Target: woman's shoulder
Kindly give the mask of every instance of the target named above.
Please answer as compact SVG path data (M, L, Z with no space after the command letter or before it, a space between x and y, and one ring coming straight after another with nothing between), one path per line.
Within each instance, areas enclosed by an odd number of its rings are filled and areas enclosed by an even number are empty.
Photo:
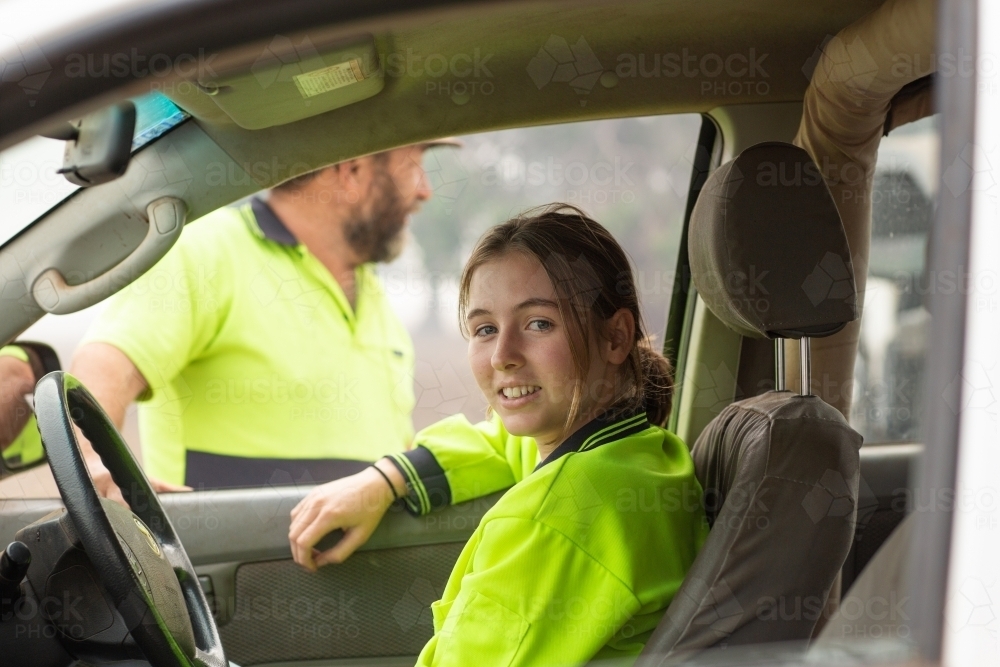
M678 573L682 573L696 554L704 521L701 489L683 442L663 429L651 428L637 435L587 451L568 454L543 466L527 478L510 489L483 518L481 528L496 520L490 537L504 541L511 537L501 526L539 525L539 535L556 535L634 588L647 579L655 580L662 575L663 564L636 571L636 554L671 554Z
M609 484L629 479L633 484L645 482L653 484L664 481L661 475L682 476L694 474L694 467L689 448L676 434L659 426L651 425L640 432L621 439L606 443L592 449L574 453L565 457L564 468L569 474L563 482L570 482L573 478L573 473L592 476L596 475Z
M555 517L566 517L574 524L580 514L612 512L626 500L639 494L661 498L689 486L692 495L700 500L701 489L695 477L694 465L686 445L675 434L660 427L652 426L640 433L584 451L569 453L547 462L509 490L489 512L495 516L515 516L545 520Z

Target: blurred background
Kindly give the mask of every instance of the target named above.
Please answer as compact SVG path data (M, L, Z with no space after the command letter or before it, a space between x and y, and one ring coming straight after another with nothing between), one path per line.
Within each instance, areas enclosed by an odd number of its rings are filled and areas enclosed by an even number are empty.
M648 331L661 343L673 282L683 214L701 117L692 114L607 120L467 135L462 149L439 148L425 153L424 164L435 194L411 220L411 241L402 256L379 270L394 308L412 335L416 351L414 425L417 430L458 411L477 421L483 417L486 405L468 369L466 346L457 321L457 284L462 265L483 231L528 208L558 201L576 205L609 228L630 255L635 267ZM35 138L0 155L0 217L18 230L75 189L54 172L61 164L61 142ZM66 316L47 315L19 337L52 344L66 368L88 327L103 306L98 306ZM57 493L45 466L0 482L0 497L55 497ZM130 410L124 434L131 447L141 450L134 405Z
M701 118L696 114L595 121L484 133L463 137L464 148L428 150L424 164L435 194L412 219L412 241L399 259L379 268L388 296L414 339L416 354L414 427L418 429L459 411L475 421L483 417L485 405L468 368L465 343L457 323L457 283L462 265L483 231L528 208L559 201L578 206L611 230L632 258L648 331L661 343L674 276L684 209ZM927 294L947 286L925 273L928 234L936 197L938 136L934 117L900 128L882 140L872 199L873 221L872 247L851 420L868 442L911 442L919 437L924 365L928 329ZM21 229L75 188L54 172L61 164L61 142L36 138L0 154L0 243L8 239L5 229ZM70 315L44 317L20 337L52 344L67 368L76 346L102 305ZM44 466L0 482L0 497L44 497L58 495ZM134 449L140 446L133 405L124 434Z
M864 436L866 442L919 442L923 399L922 395L929 326L928 299L933 290L952 288L942 276L930 276L926 270L930 227L933 218L939 178L937 165L939 145L936 115L895 130L881 141L872 195L872 240L859 352L855 370L856 383L851 414L852 425Z

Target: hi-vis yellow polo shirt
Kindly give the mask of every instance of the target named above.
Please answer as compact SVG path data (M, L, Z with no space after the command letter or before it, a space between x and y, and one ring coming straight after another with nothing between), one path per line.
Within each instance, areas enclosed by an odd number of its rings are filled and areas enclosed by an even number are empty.
M405 450L412 439L413 379L414 355L411 338L393 311L371 264L358 267L356 309L352 309L338 283L320 261L298 242L264 202L256 198L242 207L220 209L187 226L176 246L146 274L111 298L84 341L109 343L128 355L151 388L139 401L139 422L145 468L148 475L167 481L208 487L311 482L340 475L319 473L309 463L348 462L347 474L382 456Z
M41 460L45 455L34 414L32 414L22 429L21 433L13 440L7 448L2 451L2 455L6 462L14 468ZM30 364L28 354L18 345L8 345L0 348L0 356L10 356Z
M676 435L648 422L645 412L612 411L578 428L540 463L534 439L509 435L499 418L473 425L461 414L440 421L417 433L414 448L390 458L407 481L406 506L414 515L511 487L484 515L459 557L439 601L431 604L434 634L417 659L417 667L576 665L606 659L621 667L633 663L671 603L708 534L700 487L688 448Z

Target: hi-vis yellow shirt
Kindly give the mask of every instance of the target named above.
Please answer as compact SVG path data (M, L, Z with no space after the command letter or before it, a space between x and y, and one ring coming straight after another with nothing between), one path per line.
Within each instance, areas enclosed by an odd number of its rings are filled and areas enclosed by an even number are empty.
M18 436L2 453L3 458L14 468L41 460L45 455L37 425L36 417L32 414ZM28 355L22 348L16 345L8 345L0 348L0 356L10 356L16 358L25 363L30 363Z
M241 457L275 459L340 459L371 461L409 447L412 437L414 350L408 333L393 311L371 264L356 270L357 306L353 310L340 286L321 262L293 237L264 202L255 200L239 208L222 208L188 225L174 248L146 274L114 296L86 336L85 342L105 342L124 351L146 380L151 390L139 400L139 421L146 474L169 482L184 483L186 451Z
M434 635L419 656L418 666L499 667L538 665L578 666L594 658L623 658L626 663L639 654L678 590L708 533L699 485L687 447L674 434L648 423L645 412L595 420L577 430L538 466L535 441L507 433L498 419L474 425L461 416L451 417L417 433L415 449L390 457L408 482L407 507L420 515L435 508L511 487L486 514L459 557L440 600L432 605Z

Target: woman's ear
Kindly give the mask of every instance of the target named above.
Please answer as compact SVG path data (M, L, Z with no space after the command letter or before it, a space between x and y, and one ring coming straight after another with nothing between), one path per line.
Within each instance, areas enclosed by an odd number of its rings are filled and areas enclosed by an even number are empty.
M620 365L626 361L634 345L634 341L636 322L631 310L623 308L615 312L607 322L607 340L606 344L607 360L610 364Z

